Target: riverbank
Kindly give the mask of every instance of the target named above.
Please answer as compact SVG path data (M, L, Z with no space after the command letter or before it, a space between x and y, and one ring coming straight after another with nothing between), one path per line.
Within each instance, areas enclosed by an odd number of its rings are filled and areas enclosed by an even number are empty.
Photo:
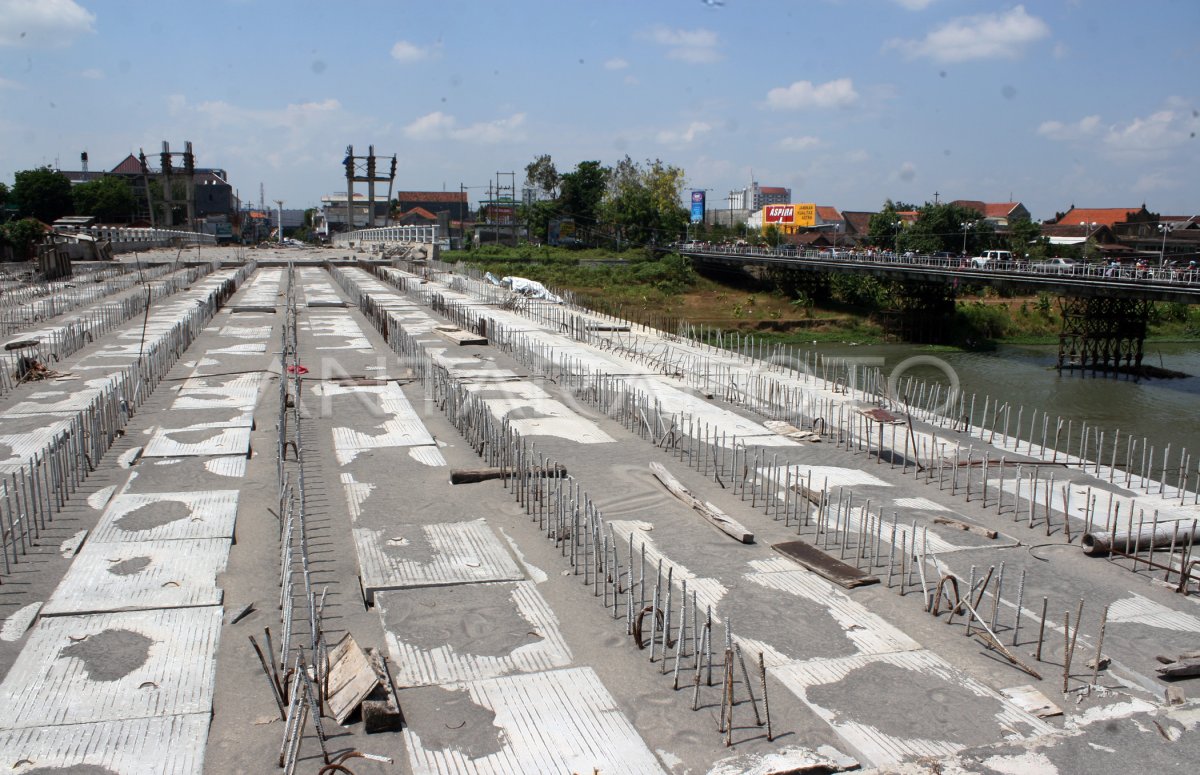
M753 334L781 343L840 342L871 345L897 340L882 325L886 312L895 302L887 285L872 278L843 276L805 288L787 287L775 280L744 275L702 276L677 254L653 258L641 251L630 251L617 260L608 251L572 251L556 248L525 246L514 248L489 246L471 251L457 251L444 254L445 261L463 261L498 276L518 275L573 293L585 305L631 320L665 327L682 320L694 325ZM954 319L948 322L949 344L964 350L988 350L1002 344L1025 345L1056 344L1063 320L1053 295L1001 296L989 287L963 289L955 303ZM1157 304L1151 318L1147 344L1200 343L1200 308L1177 304Z

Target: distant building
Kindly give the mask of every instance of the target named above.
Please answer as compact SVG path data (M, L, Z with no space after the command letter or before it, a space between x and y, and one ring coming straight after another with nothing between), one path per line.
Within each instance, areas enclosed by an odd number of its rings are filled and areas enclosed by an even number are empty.
M230 220L235 220L240 206L233 188L228 181L228 173L222 168L196 168L194 172L194 200L195 216L198 223L206 220L211 216L223 216ZM150 223L150 205L146 182L147 177L152 181L158 178L161 173L160 169L148 167L144 176L140 160L131 153L108 172L59 170L60 174L67 178L73 186L107 177L118 177L126 181L134 195L137 211L130 214L130 222ZM175 181L182 182L186 179L181 169L174 172Z
M321 197L322 232L337 232L365 228L370 225L369 211L370 203L367 194L354 193L352 205L352 223L348 223L346 192L338 192ZM380 228L386 224L389 215L390 204L386 199L375 199L375 225Z
M985 221L1001 229L1006 228L1014 222L1031 219L1031 215L1022 203L1018 202L991 203L975 200L955 200L950 203L966 209L975 210L983 215Z
M450 220L454 221L469 220L470 216L466 191L404 191L396 193L394 197L395 209L401 213L420 208L436 216L439 212L448 211Z
M780 204L787 204L791 202L791 189L782 187L761 187L757 181L752 181L749 187L743 189L731 191L729 195L729 209L754 211L761 210L765 205Z

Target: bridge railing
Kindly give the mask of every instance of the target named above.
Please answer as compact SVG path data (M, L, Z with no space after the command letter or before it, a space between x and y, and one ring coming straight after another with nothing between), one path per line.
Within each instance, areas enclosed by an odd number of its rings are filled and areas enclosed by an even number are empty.
M408 226L396 226L365 229L339 233L334 236L334 245L340 247L351 247L357 245L426 244L437 244L439 240L439 227L435 225L412 225Z
M727 255L762 260L808 260L833 263L880 265L934 269L945 271L965 270L1027 277L1061 277L1200 288L1200 268L1167 265L1139 267L1135 265L1080 262L1064 266L1020 260L1006 261L992 261L976 266L970 258L949 257L920 254L901 254L889 251L844 250L836 249L823 251L785 246L771 249L752 246L720 245L706 245L698 243L681 243L677 246L682 252Z

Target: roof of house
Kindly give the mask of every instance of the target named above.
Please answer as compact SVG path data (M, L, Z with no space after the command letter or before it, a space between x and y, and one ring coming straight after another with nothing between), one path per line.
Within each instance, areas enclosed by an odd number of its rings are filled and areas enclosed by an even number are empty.
M124 174L128 175L141 174L142 170L140 160L132 154L130 154L110 171L113 174Z
M417 218L430 221L437 221L437 216L426 209L421 207L415 207L398 214L397 218L404 219L413 218Z
M981 213L986 218L1004 218L1010 215L1017 207L1021 206L1021 202L1002 202L994 203L984 202L980 200L954 200L951 204L974 210Z
M410 201L461 203L466 202L467 198L467 192L425 191L401 191L394 194L394 199L401 202Z
M1060 224L1078 227L1080 223L1095 223L1099 225L1112 226L1126 221L1130 215L1141 211L1143 207L1116 208L1083 208L1073 207L1056 222Z
M841 213L843 218L848 225L851 232L865 234L869 232L870 228L870 218L877 213L864 211L842 211Z
M822 221L826 222L839 221L843 220L842 214L835 207L829 206L816 206L815 209L817 215Z
M766 195L784 195L788 194L788 189L781 187L766 187L764 186L759 188L760 193Z

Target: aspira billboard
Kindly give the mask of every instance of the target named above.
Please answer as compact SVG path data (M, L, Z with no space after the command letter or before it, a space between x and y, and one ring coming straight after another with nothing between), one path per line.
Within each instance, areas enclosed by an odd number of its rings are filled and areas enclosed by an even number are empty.
M785 204L784 205L776 204L765 206L762 211L763 215L762 222L764 227L775 225L785 232L789 232L799 228L813 227L816 222L816 205L812 203Z

